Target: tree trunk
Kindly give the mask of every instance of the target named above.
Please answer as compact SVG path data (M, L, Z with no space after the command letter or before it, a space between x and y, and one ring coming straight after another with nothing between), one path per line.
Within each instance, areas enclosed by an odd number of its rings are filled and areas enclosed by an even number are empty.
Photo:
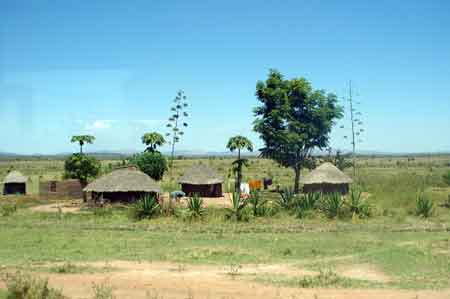
M301 171L300 167L296 166L294 168L295 173L295 177L294 190L295 194L298 194L300 190L300 179Z
M238 149L238 154L237 177L235 185L235 192L239 194L240 196L240 188L242 177L242 171L240 161L240 149Z

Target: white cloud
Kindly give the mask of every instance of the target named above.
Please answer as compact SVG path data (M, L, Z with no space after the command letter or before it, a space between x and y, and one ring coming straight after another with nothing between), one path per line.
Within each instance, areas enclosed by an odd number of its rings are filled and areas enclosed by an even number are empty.
M164 121L165 120L149 119L142 119L140 120L132 120L131 123L137 125L148 127L152 126L156 126L161 125Z
M107 129L111 128L114 122L117 122L113 120L96 120L91 123L86 124L85 127L86 130L98 130Z

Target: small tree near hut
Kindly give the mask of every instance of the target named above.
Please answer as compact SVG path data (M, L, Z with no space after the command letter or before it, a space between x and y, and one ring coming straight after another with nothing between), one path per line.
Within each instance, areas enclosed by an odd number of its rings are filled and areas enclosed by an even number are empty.
M142 136L142 143L144 143L148 147L144 150L147 152L156 152L157 148L165 144L166 142L163 136L160 134L156 132L149 132L151 133L147 133Z
M239 135L230 138L228 142L227 147L232 153L237 150L238 154L237 159L233 163L233 171L236 175L235 192L240 193L240 187L242 179L242 170L243 166L247 166L248 162L248 159L241 159L241 150L245 149L251 152L253 151L253 145L251 141L245 137Z
M167 126L170 130L170 132L166 133L166 137L170 139L171 149L170 169L172 170L173 163L176 143L180 142L181 138L184 134L183 128L187 127L188 123L184 120L189 116L186 110L188 106L187 99L185 95L183 90L177 91L177 95L173 101L173 105L171 107L171 115L168 121Z
M264 142L264 146L261 150L261 155L274 160L283 166L292 168L295 173L294 192L298 194L301 171L309 162L313 148L323 149L327 147L330 133L335 121L342 117L342 109L337 103L337 98L335 94L327 93L323 90L314 90L310 82L303 78L295 78L291 80L285 80L280 72L270 69L266 82L258 81L256 87L256 97L262 103L254 111L256 118L254 122L254 130L259 133Z
M86 144L93 144L94 140L95 142L95 137L91 135L76 135L71 137L71 143L78 143L80 147L80 154L83 154L83 146Z

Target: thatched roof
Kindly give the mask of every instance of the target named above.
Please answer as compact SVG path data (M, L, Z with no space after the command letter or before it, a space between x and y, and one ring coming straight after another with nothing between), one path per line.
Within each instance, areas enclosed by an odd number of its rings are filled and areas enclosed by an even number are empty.
M86 187L85 187L83 191L88 192L95 192L99 193L104 192L153 192L160 193L160 188L158 184L151 178L146 174L138 170L131 168L125 168L116 170L94 181Z
M3 183L5 184L12 183L26 183L28 180L29 179L20 173L21 172L15 171L11 171L5 178Z
M327 162L321 165L312 171L304 177L301 181L304 185L313 184L342 184L351 183L352 179L332 164Z
M205 165L201 164L197 164L192 167L186 171L185 171L184 175L180 177L181 178L177 181L181 184L200 185L206 185L219 184L223 182L223 178L215 171Z

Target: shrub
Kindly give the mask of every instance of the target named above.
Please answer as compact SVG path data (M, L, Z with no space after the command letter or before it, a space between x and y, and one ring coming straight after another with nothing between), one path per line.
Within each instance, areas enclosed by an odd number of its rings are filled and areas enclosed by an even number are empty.
M230 220L237 221L249 220L248 219L245 209L247 205L248 202L240 197L239 193L235 192L232 195L231 199L231 203L232 207L226 209L226 218Z
M116 298L113 293L113 288L109 285L105 283L99 284L97 284L93 283L92 288L94 294L93 299L114 299Z
M64 175L65 178L78 179L83 185L87 184L88 180L97 177L100 172L101 168L101 164L95 157L91 157L84 154L77 153L70 156L65 160L64 169L65 170Z
M62 299L66 298L60 291L53 289L48 286L48 280L40 279L35 279L28 275L18 272L14 274L6 274L3 279L6 285L7 289L7 298L10 299Z
M341 213L342 208L344 204L344 198L338 193L333 193L329 194L324 194L322 197L320 209L328 218L332 219L338 217Z
M139 154L134 155L130 160L130 164L137 166L140 170L148 175L152 178L158 181L162 179L165 171L167 170L167 161L165 157L159 152L144 152Z
M256 217L261 216L265 216L269 213L269 209L267 205L268 201L264 199L261 198L261 194L260 192L255 190L250 193L250 197L248 201L251 207L252 214Z
M445 184L448 186L450 186L450 170L445 174L443 175L443 179Z
M188 212L187 214L189 219L197 219L201 218L205 215L206 211L204 207L204 203L202 198L201 198L196 194L195 194L187 200L187 208Z
M422 217L426 218L431 217L434 209L434 205L431 199L430 199L422 193L421 193L417 196L416 203L416 209L415 214Z
M353 187L350 191L348 205L351 215L355 214L362 218L366 218L371 216L371 208L369 204L362 197L362 193L359 188L355 187Z
M308 213L308 212L312 211L317 208L317 205L321 198L321 193L314 192L316 193L308 193L303 195L299 197L295 201L295 206L296 216L299 218L304 218Z
M153 196L144 196L135 203L131 208L131 215L133 219L139 220L146 219L150 219L160 215L161 211L161 208L157 199Z
M280 197L277 199L277 203L281 208L286 209L288 210L293 208L295 204L295 201L296 195L293 187L284 187L280 193Z
M17 212L17 205L15 204L7 204L9 203L1 205L0 206L0 215L4 217L7 217Z

